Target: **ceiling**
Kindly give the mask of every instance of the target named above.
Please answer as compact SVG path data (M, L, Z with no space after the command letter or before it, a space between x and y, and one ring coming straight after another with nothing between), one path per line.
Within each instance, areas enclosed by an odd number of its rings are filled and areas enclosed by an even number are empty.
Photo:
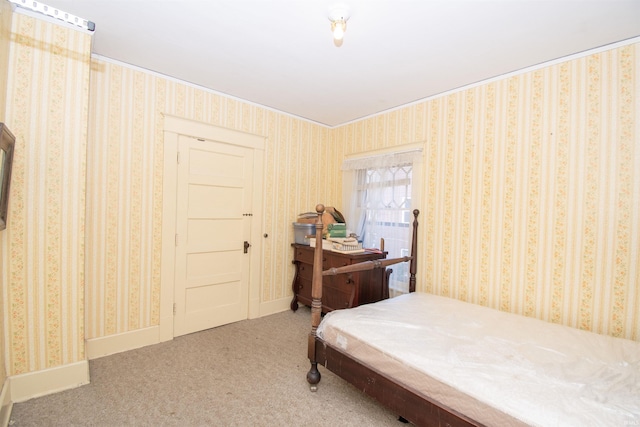
M93 54L133 65L328 126L333 127L457 88L579 52L640 36L640 0L440 0L126 0L44 0L45 4L93 21L96 25L93 43ZM328 18L330 6L343 3L350 9L350 17L342 46L336 47L333 42Z

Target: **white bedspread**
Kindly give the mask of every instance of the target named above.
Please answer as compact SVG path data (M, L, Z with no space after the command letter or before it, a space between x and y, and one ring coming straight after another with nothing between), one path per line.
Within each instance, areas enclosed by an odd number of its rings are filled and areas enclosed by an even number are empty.
M415 293L347 310L335 310L325 316L317 332L320 337L369 364L376 363L379 370L395 377L401 377L408 385L477 420L489 424L524 424L542 426L619 426L640 425L640 343L597 334L424 293Z

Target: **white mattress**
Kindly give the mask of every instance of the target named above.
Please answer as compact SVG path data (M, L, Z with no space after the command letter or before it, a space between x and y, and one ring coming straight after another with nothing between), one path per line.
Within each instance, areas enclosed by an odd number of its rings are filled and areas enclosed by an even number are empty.
M325 316L316 333L323 339L380 371L400 380L407 385L480 422L490 425L583 426L613 426L640 425L640 342L606 336L491 309L448 298L422 293L412 293L373 304L364 305L353 309L332 311Z

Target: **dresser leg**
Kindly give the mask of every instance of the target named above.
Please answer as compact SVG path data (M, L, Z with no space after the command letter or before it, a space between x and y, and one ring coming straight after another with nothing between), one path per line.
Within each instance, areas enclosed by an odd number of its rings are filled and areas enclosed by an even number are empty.
M293 298L290 305L291 310L295 312L299 308L297 300L297 296L299 291L297 284L298 275L299 269L299 263L295 260L291 262L295 265L295 272L292 284Z

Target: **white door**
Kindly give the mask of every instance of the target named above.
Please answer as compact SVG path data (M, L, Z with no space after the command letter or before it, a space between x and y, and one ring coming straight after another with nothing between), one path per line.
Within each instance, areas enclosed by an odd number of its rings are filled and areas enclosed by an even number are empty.
M250 247L245 248L245 241L250 245L253 159L253 149L223 143L180 136L178 143L179 158L177 188L176 253L175 278L174 335L178 336L214 327L248 318Z

